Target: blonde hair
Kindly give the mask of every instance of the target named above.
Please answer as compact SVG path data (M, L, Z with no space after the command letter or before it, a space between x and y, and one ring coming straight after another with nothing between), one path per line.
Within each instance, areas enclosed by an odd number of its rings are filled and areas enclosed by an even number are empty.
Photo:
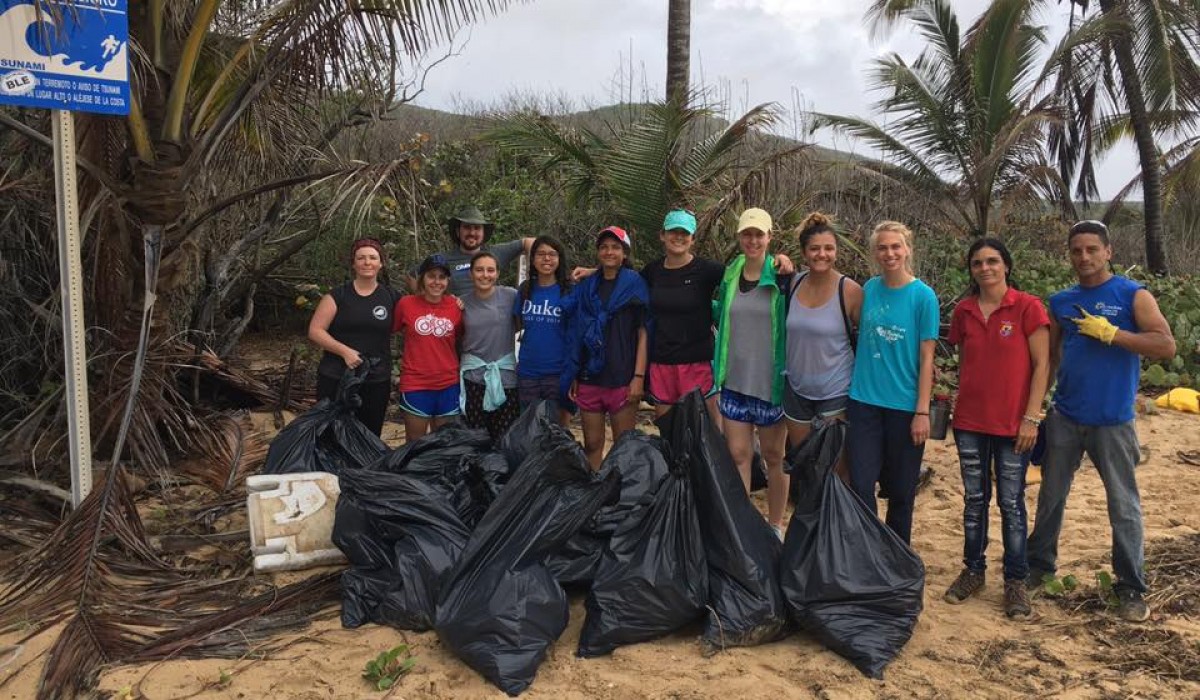
M887 232L900 234L907 253L905 261L905 271L915 276L914 267L915 263L914 238L913 232L904 224L896 221L883 221L876 225L868 240L868 247L872 252L871 261L872 267L881 272L879 264L874 255L880 234Z

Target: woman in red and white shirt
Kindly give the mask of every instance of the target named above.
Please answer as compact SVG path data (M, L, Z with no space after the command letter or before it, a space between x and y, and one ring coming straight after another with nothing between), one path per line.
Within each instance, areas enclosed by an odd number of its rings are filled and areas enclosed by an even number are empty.
M403 411L406 441L413 441L440 427L460 412L459 361L458 346L462 333L462 312L457 300L447 293L451 272L443 256L436 254L425 259L418 269L416 294L403 297L396 303L394 331L402 333L403 351L399 384L400 406Z

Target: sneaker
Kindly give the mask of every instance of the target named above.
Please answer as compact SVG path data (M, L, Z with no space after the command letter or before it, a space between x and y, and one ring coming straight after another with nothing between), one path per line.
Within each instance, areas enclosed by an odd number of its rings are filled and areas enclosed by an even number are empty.
M960 604L984 587L985 575L983 571L974 571L964 568L957 578L948 589L944 595L944 601L953 604Z
M1143 622L1149 618L1150 611L1140 592L1127 588L1119 588L1116 592L1119 602L1117 609L1118 616L1124 620L1132 622Z
M1010 618L1027 617L1032 613L1028 594L1024 581L1020 580L1005 581L1003 610L1005 615Z

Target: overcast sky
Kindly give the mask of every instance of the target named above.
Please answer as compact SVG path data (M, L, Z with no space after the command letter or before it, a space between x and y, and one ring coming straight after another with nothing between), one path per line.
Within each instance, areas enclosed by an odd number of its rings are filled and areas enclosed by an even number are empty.
M418 104L451 111L497 106L512 95L548 95L567 100L575 110L623 101L658 99L664 91L667 0L534 0L461 32L461 54L440 65L430 76ZM792 113L795 106L833 113L873 116L869 105L879 97L867 89L865 74L873 58L895 50L911 60L922 46L903 25L889 37L872 41L862 19L870 0L692 0L692 83L708 85L713 95L737 113L762 102L776 102ZM1102 164L1099 180L1102 197L1114 193L1137 172L1133 145L1125 144ZM961 26L968 26L987 4L987 0L954 0ZM1066 24L1065 6L1052 4L1041 21L1056 38ZM820 132L816 141L841 149L864 151L861 145Z

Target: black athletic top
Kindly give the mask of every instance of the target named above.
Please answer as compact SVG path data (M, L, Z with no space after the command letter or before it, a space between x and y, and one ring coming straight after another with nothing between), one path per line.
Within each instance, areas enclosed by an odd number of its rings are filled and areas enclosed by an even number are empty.
M391 364L391 337L394 307L400 295L385 284L379 284L374 292L366 297L357 294L352 282L347 282L331 290L330 294L337 306L337 310L327 330L334 339L358 351L364 358L375 357L380 359L367 376L367 381L385 381L390 378ZM325 351L318 366L318 375L340 379L347 368L342 358Z
M673 365L712 362L714 350L712 300L724 274L724 266L714 261L696 257L682 268L666 269L663 257L650 262L642 269L642 274L650 290L650 307L655 326L649 347L649 358L652 363Z

